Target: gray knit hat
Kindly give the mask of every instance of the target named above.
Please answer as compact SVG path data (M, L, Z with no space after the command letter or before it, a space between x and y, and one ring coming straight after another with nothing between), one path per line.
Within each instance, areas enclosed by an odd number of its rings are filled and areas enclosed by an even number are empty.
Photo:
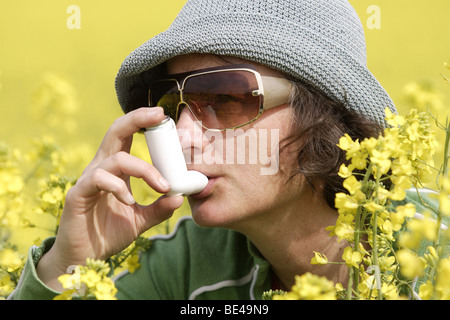
M125 112L137 106L132 103L133 97L147 77L157 70L157 66L175 56L191 53L209 53L239 57L259 63L278 70L317 87L330 97L384 125L384 110L387 106L396 113L394 105L388 94L367 68L365 38L361 23L353 7L345 0L188 0L170 27L165 31L151 39L131 53L124 61L117 75L115 84L119 103Z

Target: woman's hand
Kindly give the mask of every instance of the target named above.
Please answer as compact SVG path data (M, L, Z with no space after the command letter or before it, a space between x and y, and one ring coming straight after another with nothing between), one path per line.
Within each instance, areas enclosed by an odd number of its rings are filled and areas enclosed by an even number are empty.
M129 245L144 231L158 224L172 216L174 210L182 205L183 197L179 196L169 197L163 196L153 203L147 206L142 206L135 202L131 193L130 182L130 176L142 179L157 192L164 193L170 191L170 185L152 165L129 154L132 142L133 134L144 128L157 124L165 118L162 108L139 108L117 119L107 132L93 160L87 167L77 182L69 191L67 195L57 237L55 243L48 253L44 255L38 265L38 274L43 282L56 289L61 289L56 277L66 272L69 265L85 264L86 258L105 259L121 251Z

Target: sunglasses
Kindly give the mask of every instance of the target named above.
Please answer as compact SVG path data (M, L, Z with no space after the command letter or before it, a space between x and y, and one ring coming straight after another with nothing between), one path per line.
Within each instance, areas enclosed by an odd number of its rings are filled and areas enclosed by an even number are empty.
M168 114L176 123L185 107L187 107L191 114L206 129L220 131L242 127L258 119L264 111L287 103L290 95L291 83L283 78L267 76L263 76L250 65L231 65L198 70L185 73L170 75L165 78L156 80L150 84L148 94L149 107L162 106L167 116Z

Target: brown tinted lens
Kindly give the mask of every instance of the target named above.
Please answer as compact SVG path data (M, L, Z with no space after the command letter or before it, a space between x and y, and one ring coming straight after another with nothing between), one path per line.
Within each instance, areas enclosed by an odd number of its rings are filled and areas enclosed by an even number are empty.
M183 91L183 99L189 106L191 110L204 126L211 129L223 129L236 127L246 123L257 117L259 113L260 101L260 96L254 96L253 91L258 89L258 84L255 76L252 72L243 70L231 70L190 76L186 79Z
M177 106L180 101L180 95L177 84L176 80L161 80L151 84L149 90L149 101L150 107L154 107L159 106L163 108L166 115L170 116L175 122L179 119L176 114Z

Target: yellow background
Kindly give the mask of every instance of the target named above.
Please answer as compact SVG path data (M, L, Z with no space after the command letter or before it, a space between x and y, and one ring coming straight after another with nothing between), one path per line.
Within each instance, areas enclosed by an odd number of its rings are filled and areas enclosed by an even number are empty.
M97 145L110 123L121 114L114 92L114 77L121 63L128 53L151 37L167 28L185 1L181 0L130 0L126 1L88 0L18 0L0 2L0 106L1 110L0 131L0 140L19 145L40 132L39 123L34 123L28 118L25 106L30 105L30 96L46 72L51 72L66 79L75 88L80 108L78 118L79 131L66 139L83 139ZM351 0L366 29L369 68L386 88L398 106L402 107L400 99L403 85L412 80L431 79L449 97L449 88L444 86L440 73L444 73L443 62L450 59L450 0L425 1L421 0ZM65 11L69 5L78 5L81 10L81 29L69 30L65 24L70 15ZM370 15L366 12L368 5L378 5L381 11L381 29L367 30L366 22Z
M66 79L74 87L79 106L77 121L79 130L65 140L80 139L97 145L111 122L121 114L114 92L114 78L123 59L135 48L151 37L167 28L185 1L181 0L136 0L120 1L94 0L18 0L0 2L0 106L1 110L0 131L0 140L20 145L41 131L38 123L33 123L27 114L31 94L46 72L51 72ZM449 87L444 85L440 73L446 73L442 63L450 58L450 0L425 1L421 0L351 0L365 27L367 43L369 68L386 88L398 106L402 107L400 99L403 85L408 82L424 79L432 80L449 97ZM69 5L78 5L81 10L81 29L69 30L65 24L70 15L65 11ZM366 12L367 6L377 4L381 11L381 29L368 30L366 23L371 14Z
M77 118L79 130L65 141L83 139L97 145L111 122L121 114L114 92L114 78L124 58L135 48L151 37L167 28L185 1L175 0L130 0L126 1L88 0L19 0L0 2L0 82L2 86L0 93L1 120L0 139L18 145L41 131L38 123L33 123L24 111L31 102L30 97L44 75L48 72L61 76L74 86L79 108ZM81 11L81 28L71 30L65 25L70 15L65 11L69 5L78 5Z
M32 96L48 73L60 77L73 87L78 108L76 113L67 116L76 123L75 130L65 132L51 131L57 141L67 149L82 142L92 148L86 148L86 159L91 158L110 124L122 113L115 96L114 79L122 61L133 50L147 40L167 28L185 2L184 0L130 0L126 1L94 0L23 0L7 1L1 0L0 8L0 140L26 150L31 139L50 132L47 124L32 114L33 103ZM449 71L444 68L443 63L450 59L450 0L425 1L421 0L351 0L365 28L369 68L391 95L400 111L404 113L409 108L402 99L404 85L411 81L428 80L443 93L445 103L449 107L450 85L444 82L441 74L449 75ZM70 15L66 11L70 5L78 5L81 11L81 28L70 30L66 23ZM376 5L380 8L381 29L368 30L366 22L372 14L366 12L369 5ZM78 175L86 163L81 162L73 174Z

